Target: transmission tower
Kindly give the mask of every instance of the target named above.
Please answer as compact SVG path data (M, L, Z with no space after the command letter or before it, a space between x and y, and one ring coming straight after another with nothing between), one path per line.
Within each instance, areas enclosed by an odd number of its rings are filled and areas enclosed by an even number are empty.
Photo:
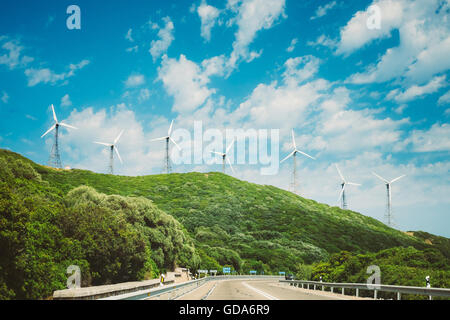
M55 124L55 128L54 141L51 151L50 156L48 161L48 165L52 167L61 169L62 165L60 157L59 147L58 138L59 128L59 124Z

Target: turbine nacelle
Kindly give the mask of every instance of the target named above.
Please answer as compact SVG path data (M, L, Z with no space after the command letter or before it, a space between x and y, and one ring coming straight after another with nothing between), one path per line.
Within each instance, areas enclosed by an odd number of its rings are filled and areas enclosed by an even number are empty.
M52 130L56 129L60 126L62 126L68 128L75 129L79 129L75 127L62 122L59 122L56 115L53 104L51 106L53 114L53 118L55 122L55 124L48 129L41 137L42 138L52 131Z
M234 175L235 172L232 166L231 162L227 156L233 145L235 141L235 139L233 139L233 140L227 148L225 152L223 153L221 152L211 151L212 154L216 154L221 156L224 162L225 160L229 165Z
M293 128L291 132L292 136L293 151L287 156L282 160L279 162L281 163L293 156L294 156L298 153L299 153L314 160L316 160L315 158L304 152L300 150L298 150L296 145L294 133Z
M117 143L121 137L124 131L123 129L116 138L113 143L109 143L101 142L94 141L93 143L109 147L110 149L111 147L111 151L115 151L121 163L123 163L122 159L121 158L120 154L117 147Z

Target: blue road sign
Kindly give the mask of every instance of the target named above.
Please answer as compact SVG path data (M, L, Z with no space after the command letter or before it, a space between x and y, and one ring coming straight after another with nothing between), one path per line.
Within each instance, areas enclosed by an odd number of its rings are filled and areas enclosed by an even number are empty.
M231 273L231 268L229 267L223 267L223 271L224 275L226 273Z
M257 274L257 271L255 270L250 270L250 274Z
M285 275L285 274L284 270L283 272L279 272L279 275Z

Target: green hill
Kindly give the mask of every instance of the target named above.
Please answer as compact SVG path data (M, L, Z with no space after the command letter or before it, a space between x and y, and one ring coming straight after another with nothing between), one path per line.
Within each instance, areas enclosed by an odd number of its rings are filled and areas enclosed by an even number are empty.
M230 266L239 272L254 270L263 271L267 274L282 271L298 273L307 264L328 260L332 254L345 250L356 254L373 253L393 247L413 247L419 250L434 249L449 259L449 239L421 233L416 237L391 228L374 219L349 210L343 210L303 198L278 188L245 182L220 173L194 173L130 177L99 174L84 170L58 170L39 165L13 152L0 149L0 297L21 298L38 298L48 296L53 290L65 287L65 268L72 263L82 266L83 285L100 284L148 278L176 265L188 266L192 269L219 269L223 266ZM435 239L440 245L432 244Z

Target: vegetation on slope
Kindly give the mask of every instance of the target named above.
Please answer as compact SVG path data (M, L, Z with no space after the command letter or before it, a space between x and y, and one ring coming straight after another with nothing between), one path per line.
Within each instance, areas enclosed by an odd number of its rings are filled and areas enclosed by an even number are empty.
M195 173L130 177L106 175L83 170L57 170L39 165L12 152L0 149L0 240L2 244L0 270L0 294L26 298L44 297L65 284L65 268L72 263L80 265L90 284L133 280L154 276L160 269L169 269L176 264L196 269L219 269L229 265L242 274L254 269L267 274L282 271L297 273L309 271L304 265L326 260L333 254L344 250L358 254L377 252L387 248L411 246L419 250L433 247L421 238L412 236L391 228L376 220L351 211L318 203L274 187L252 184L218 173ZM448 258L448 247L440 246L439 250ZM37 267L42 273L34 273Z
M450 288L450 259L442 254L442 252L435 248L428 248L424 250L418 250L412 247L403 248L399 247L382 250L376 253L356 254L344 251L337 254L332 255L328 261L315 264L312 268L311 279L319 282L321 276L323 282L357 283L366 283L367 278L371 275L366 273L368 265L376 265L380 268L381 284L425 287L425 276L430 276L432 287ZM402 295L402 299L428 299L427 296ZM385 298L396 298L394 293L389 293L381 292L378 297ZM360 293L364 296L373 296L373 292L366 290Z

